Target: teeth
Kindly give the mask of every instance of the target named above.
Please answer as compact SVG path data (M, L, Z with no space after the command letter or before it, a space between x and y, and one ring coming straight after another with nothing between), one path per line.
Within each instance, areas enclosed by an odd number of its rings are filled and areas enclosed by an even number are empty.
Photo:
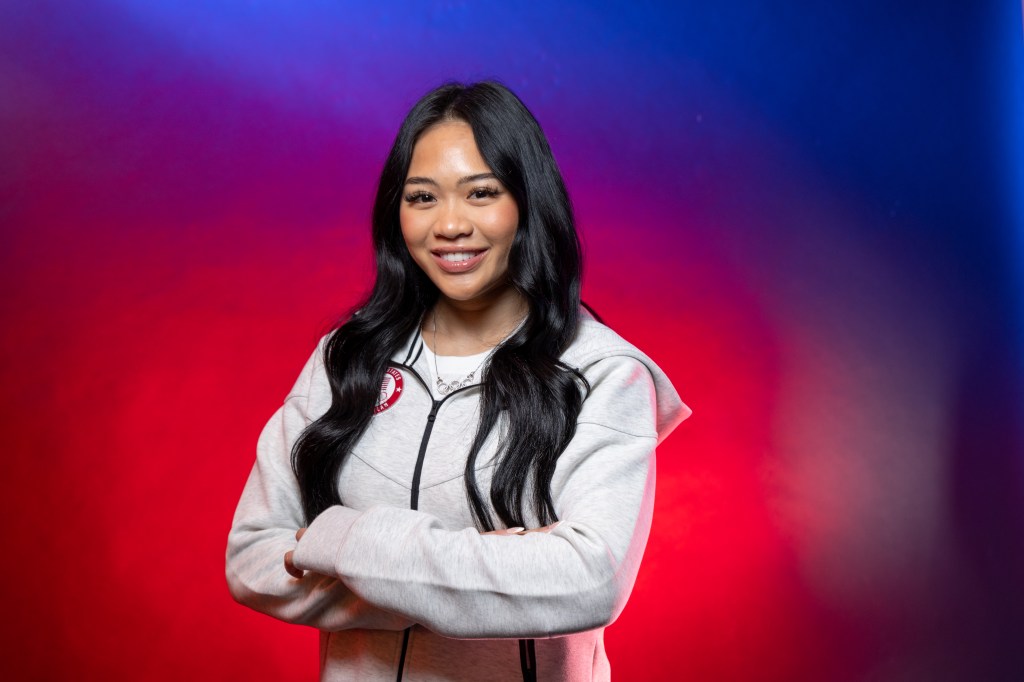
M453 252L451 253L445 253L441 254L442 259L449 262L459 262L466 261L476 256L478 252Z

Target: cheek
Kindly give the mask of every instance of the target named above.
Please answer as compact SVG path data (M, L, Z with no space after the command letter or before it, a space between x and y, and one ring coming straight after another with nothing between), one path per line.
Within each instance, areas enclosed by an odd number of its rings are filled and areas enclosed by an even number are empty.
M412 229L412 224L406 211L402 209L399 214L400 231L404 240L408 244L410 240Z
M423 241L425 234L422 224L423 220L417 220L417 216L410 211L400 211L399 219L402 236L407 246L412 250Z
M425 269L424 257L423 248L422 230L417 230L417 222L414 216L409 216L405 211L401 211L399 217L401 234L405 244L406 249L412 259L421 269Z
M514 238L518 228L519 213L514 203L510 206L504 208L495 215L495 219L493 223L494 235L496 240L503 242L506 246L510 246Z

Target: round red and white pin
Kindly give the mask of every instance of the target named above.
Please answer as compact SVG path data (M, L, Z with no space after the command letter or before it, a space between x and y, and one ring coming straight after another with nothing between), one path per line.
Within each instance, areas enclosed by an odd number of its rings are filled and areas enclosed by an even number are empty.
M374 409L374 413L377 414L388 409L396 403L401 397L404 386L404 380L400 372L395 368L389 367L384 376L381 385L378 400Z

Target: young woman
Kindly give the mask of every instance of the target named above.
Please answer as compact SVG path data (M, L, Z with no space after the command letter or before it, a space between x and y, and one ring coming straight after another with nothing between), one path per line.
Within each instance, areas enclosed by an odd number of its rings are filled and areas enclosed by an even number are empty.
M237 601L282 620L314 626L321 631L321 680L604 680L610 677L602 630L618 616L632 587L648 534L653 504L655 447L689 412L656 364L580 307L581 258L570 203L546 139L532 115L508 88L486 82L438 87L419 101L405 118L383 169L372 218L377 277L368 299L313 352L292 391L260 436L256 462L238 505L227 548L227 580Z

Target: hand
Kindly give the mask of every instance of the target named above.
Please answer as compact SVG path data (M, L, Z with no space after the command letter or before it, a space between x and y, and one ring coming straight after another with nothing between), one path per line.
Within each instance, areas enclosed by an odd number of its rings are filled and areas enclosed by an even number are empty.
M284 556L284 562L285 570L292 576L297 579L301 579L304 575L304 571L295 567L293 561L293 551L288 551ZM295 537L298 542L304 534L307 528L301 528L296 531Z
M483 535L522 535L539 532L548 532L556 527L560 523L556 521L552 524L534 529L525 529L521 527L515 527L495 530L481 533Z

